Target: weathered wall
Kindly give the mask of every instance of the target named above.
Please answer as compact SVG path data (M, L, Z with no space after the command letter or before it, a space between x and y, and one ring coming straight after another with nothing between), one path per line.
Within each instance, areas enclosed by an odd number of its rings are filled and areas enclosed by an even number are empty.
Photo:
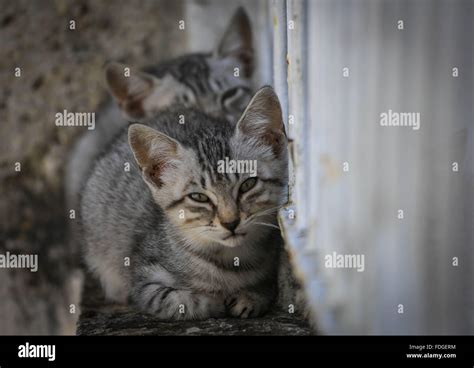
M303 274L321 332L332 334L471 334L474 330L474 298L472 285L474 266L473 228L474 188L473 54L474 3L470 1L409 1L288 0L287 18L295 21L295 29L288 31L289 114L294 115L294 143L296 182L294 200L296 221L287 221L286 230L300 270ZM390 109L394 112L419 114L420 126L385 126L380 116ZM359 266L347 261L334 265L335 255L359 257Z

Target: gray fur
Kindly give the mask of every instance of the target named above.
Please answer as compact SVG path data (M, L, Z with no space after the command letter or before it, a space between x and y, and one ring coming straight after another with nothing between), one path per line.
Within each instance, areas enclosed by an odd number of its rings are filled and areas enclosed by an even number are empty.
M266 311L276 296L278 266L282 243L276 223L276 209L287 201L287 168L286 141L278 101L271 88L266 87L258 92L236 126L196 110L177 106L163 112L146 125L131 125L128 135L125 129L96 164L84 188L81 204L81 218L85 247L85 259L90 269L98 276L109 298L123 302L129 299L142 310L166 319L198 319L221 316L226 313L241 318L258 316ZM249 178L247 174L216 174L217 161L226 156L235 159L258 159L258 183L246 193L238 194L240 185ZM226 239L229 231L221 224L236 216L241 221L234 234L246 234ZM189 191L206 193L212 199L207 203L196 203L186 195ZM186 124L180 125L177 121L179 115L186 115ZM130 163L130 172L124 171L124 163ZM179 218L180 209L184 211L185 219ZM166 166L154 165L164 159ZM239 265L235 266L235 257L238 257ZM169 149L169 145L175 145L177 149ZM130 267L124 264L130 258Z
M67 209L78 209L78 195L97 157L113 140L117 134L131 122L143 122L152 119L164 109L174 104L190 107L195 107L214 116L223 118L234 124L252 96L252 91L250 78L253 71L253 54L251 26L247 15L243 9L239 8L232 18L226 31L213 52L189 54L148 67L141 71L136 72L133 67L127 66L132 69L130 77L125 77L123 73L126 66L118 63L109 63L105 70L107 85L115 101L109 100L103 109L98 111L96 129L83 134L72 151L66 170L65 181ZM241 70L238 78L234 76L234 68Z

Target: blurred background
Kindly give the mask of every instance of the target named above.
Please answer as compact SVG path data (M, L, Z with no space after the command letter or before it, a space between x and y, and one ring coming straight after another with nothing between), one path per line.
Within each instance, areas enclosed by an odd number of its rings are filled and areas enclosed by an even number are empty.
M74 334L83 279L78 269L78 255L72 251L67 238L68 211L63 199L63 172L68 152L84 128L59 129L54 123L54 114L61 111L96 111L106 97L102 66L111 59L140 67L192 51L211 50L237 6L243 5L252 19L257 60L254 85L273 84L281 100L293 155L290 209L295 210L295 219L282 215L283 228L298 271L305 283L321 333L392 334L474 334L473 177L474 173L473 48L474 0L306 0L232 1L204 0L54 1L0 0L0 228L0 252L39 254L39 272L17 269L0 269L0 334ZM421 129L380 126L380 114L389 111L421 113ZM325 268L325 256L332 253L365 255L365 271ZM186 20L186 30L179 30L178 21ZM69 30L70 21L75 20L76 30ZM14 171L17 163L21 163L21 171ZM22 77L14 76L19 66Z

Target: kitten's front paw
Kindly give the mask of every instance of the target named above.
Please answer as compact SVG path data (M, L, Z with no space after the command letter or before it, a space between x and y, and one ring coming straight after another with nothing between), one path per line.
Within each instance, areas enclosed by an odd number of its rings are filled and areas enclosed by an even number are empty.
M267 299L263 296L253 292L247 292L243 291L234 294L226 298L225 303L227 313L234 317L239 318L250 318L257 317L261 315L267 311L269 303Z

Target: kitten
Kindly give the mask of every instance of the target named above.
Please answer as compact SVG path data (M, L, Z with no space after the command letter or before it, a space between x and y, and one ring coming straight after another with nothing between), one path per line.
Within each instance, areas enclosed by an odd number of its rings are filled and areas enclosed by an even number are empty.
M90 269L99 278L108 298L120 302L129 300L142 310L164 319L202 319L227 315L243 318L256 317L267 311L275 299L277 291L277 278L282 242L276 222L276 210L287 201L287 154L286 137L278 98L270 87L264 87L255 94L237 124L228 124L221 118L213 117L198 110L176 106L163 112L147 125L133 124L118 137L96 164L84 188L81 203L81 221L85 246L85 260ZM257 160L257 177L244 173L217 173L218 161L227 157L232 160ZM184 115L186 123L182 125L178 123L178 115ZM131 163L130 173L123 170L125 163Z
M105 68L106 83L114 101L108 101L98 113L98 119L95 131L88 131L79 139L72 152L66 170L66 199L70 210L78 207L78 194L95 160L100 153L129 122L144 122L156 116L160 110L176 103L189 107L194 106L214 116L221 117L232 123L236 122L252 95L250 78L253 72L253 58L252 33L249 19L243 8L239 8L232 18L229 25L222 38L213 52L186 55L148 68L141 72L130 71L130 77L125 75L125 65L114 63L107 64ZM234 77L234 68L239 68L240 76Z

